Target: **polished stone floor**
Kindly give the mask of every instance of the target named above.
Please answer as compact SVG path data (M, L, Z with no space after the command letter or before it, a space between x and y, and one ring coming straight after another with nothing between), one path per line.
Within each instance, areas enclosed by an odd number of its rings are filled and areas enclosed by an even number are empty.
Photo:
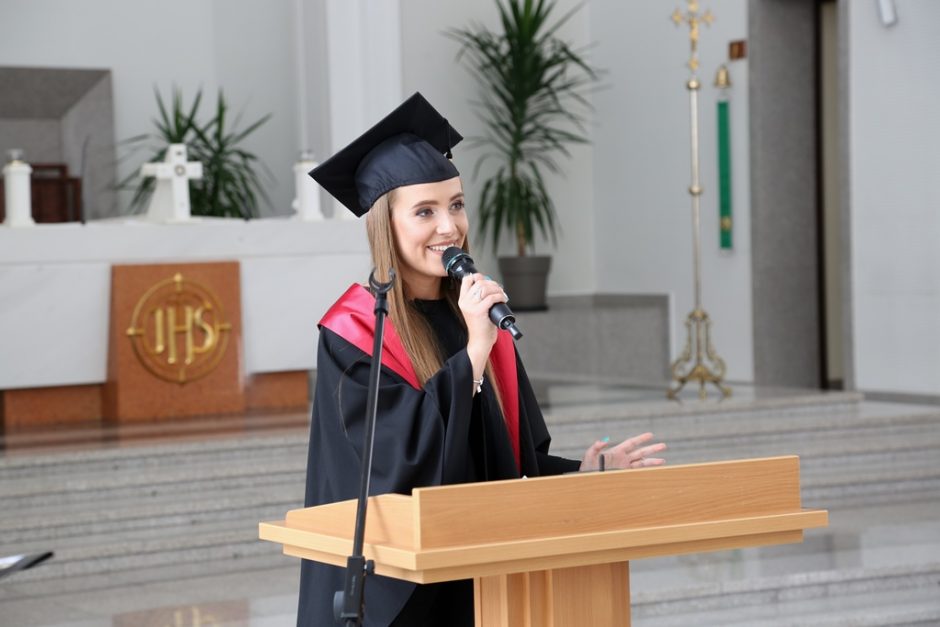
M134 583L120 574L81 584L79 591L70 591L68 583L18 585L12 580L0 584L0 626L112 627L163 626L170 627L221 626L284 627L294 624L298 568L286 557L284 566L238 573L238 562L232 564L232 573L190 577L184 568L165 567L164 572L148 572L148 578L159 577L157 582ZM863 566L887 568L940 557L940 504L874 510L865 508L833 513L829 533L809 537L801 548L749 549L636 562L631 565L632 595L639 602L679 587L731 587L761 578L810 573L822 581L825 574ZM781 613L773 604L756 607L750 604L743 610L725 607L710 608L711 623L699 609L692 616L682 610L666 616L635 617L634 625L692 625L757 624ZM838 617L879 593L879 581L872 581L856 595L823 596L786 603L787 608L802 604L815 614L825 612ZM940 600L940 589L903 596L889 588L876 602L936 608ZM30 591L24 596L13 594L21 590Z
M662 390L631 388L607 384L540 381L535 385L560 452L574 455L591 434L627 435L650 425L670 443L670 463L796 452L804 461L804 505L830 508L830 527L808 532L804 544L758 548L637 561L630 565L635 626L712 625L853 625L940 624L940 481L934 468L940 452L940 412L937 407L867 402L851 394L825 396L806 391L736 388L733 400L698 402L691 392L680 405L663 401ZM294 624L298 570L296 562L252 541L255 522L266 514L221 506L222 515L246 518L221 527L198 516L165 523L174 530L120 529L120 522L68 531L67 520L41 538L16 527L17 510L0 505L0 558L17 550L5 537L18 537L24 551L57 549L57 557L35 569L0 580L0 627L105 627L285 626ZM243 416L123 427L88 426L4 434L0 439L0 501L16 502L34 519L81 518L83 496L60 497L61 507L37 502L27 490L88 491L88 499L118 511L124 498L130 508L143 502L138 488L115 481L97 486L109 469L137 462L145 475L164 453L182 448L207 451L190 473L213 472L206 458L232 465L222 454L243 441L277 443L269 458L255 461L258 474L268 465L278 468L270 486L288 484L290 495L301 472L307 417L297 414ZM275 489L241 483L226 475L228 499ZM238 528L236 550L216 539L189 546L178 539L183 535L228 538ZM52 470L61 459L67 478L59 489ZM100 548L127 543L126 558ZM301 470L276 466L286 457L296 458ZM135 541L152 548L135 554ZM278 503L268 518L279 517ZM185 557L191 549L200 559ZM164 498L154 487L153 499Z

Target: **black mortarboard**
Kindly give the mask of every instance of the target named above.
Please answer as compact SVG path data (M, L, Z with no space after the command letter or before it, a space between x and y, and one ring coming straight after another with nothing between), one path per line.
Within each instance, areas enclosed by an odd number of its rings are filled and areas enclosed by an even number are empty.
M416 92L387 116L344 148L308 173L334 197L358 216L365 214L376 200L385 193L401 186L442 181L458 176L459 172L449 159L450 149L464 138L436 111L420 93Z

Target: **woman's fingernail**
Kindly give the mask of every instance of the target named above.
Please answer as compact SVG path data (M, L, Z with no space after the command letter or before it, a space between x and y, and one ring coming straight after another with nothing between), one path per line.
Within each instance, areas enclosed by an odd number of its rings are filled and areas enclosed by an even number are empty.
M488 275L484 275L484 278L487 280L492 280L492 278Z
M610 436L606 436L600 441L607 444L610 440Z

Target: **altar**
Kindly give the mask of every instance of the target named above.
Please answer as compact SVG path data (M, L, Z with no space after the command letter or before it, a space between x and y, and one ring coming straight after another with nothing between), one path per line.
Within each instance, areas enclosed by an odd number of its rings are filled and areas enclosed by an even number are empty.
M33 422L57 422L93 418L100 414L101 391L108 378L109 312L112 266L126 264L166 264L237 261L240 292L242 343L237 347L249 407L275 407L283 403L287 380L296 400L298 386L307 381L307 373L316 366L317 320L350 283L366 281L371 265L363 223L341 220L304 221L290 218L249 220L197 218L187 222L160 224L135 217L92 222L53 224L22 228L0 228L0 409L7 427Z

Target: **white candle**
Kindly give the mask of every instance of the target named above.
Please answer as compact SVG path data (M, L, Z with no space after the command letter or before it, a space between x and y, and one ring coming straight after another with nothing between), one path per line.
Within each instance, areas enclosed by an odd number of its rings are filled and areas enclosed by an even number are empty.
M3 225L13 227L31 226L36 225L32 217L31 200L30 177L32 170L30 166L15 156L11 161L4 166L3 170L5 193L5 218Z
M325 219L320 209L320 198L319 185L308 175L309 171L316 167L317 163L309 159L306 155L302 155L300 160L294 164L295 198L293 206L297 218L304 221L316 221Z

